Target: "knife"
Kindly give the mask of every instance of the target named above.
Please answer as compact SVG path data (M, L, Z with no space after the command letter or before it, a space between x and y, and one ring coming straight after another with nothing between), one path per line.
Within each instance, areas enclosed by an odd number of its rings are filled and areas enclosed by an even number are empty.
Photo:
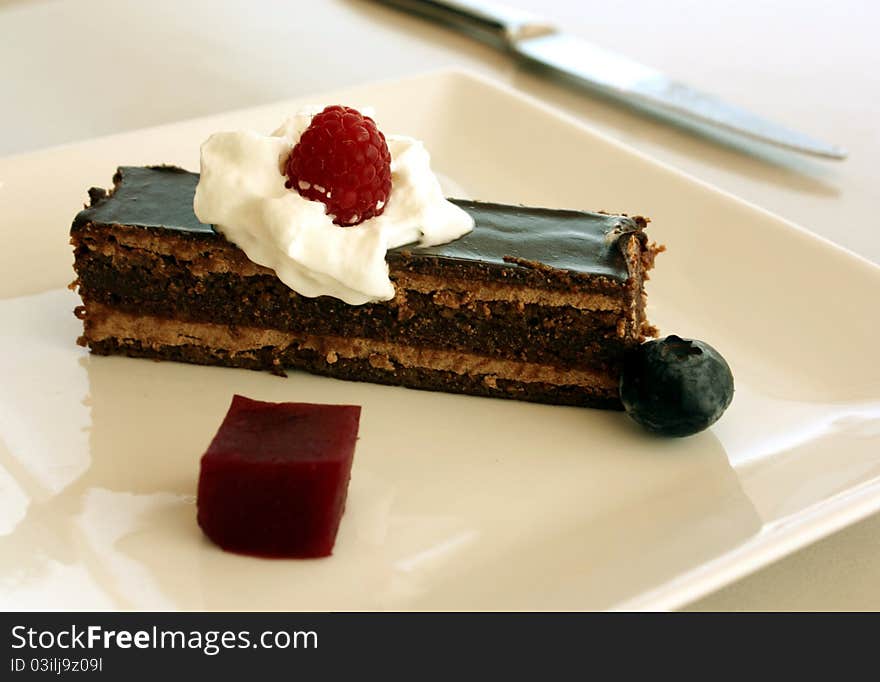
M758 116L709 94L694 89L652 68L564 33L536 15L495 3L478 0L379 0L384 3L446 23L496 47L509 51L518 57L547 67L579 83L660 115L679 117L694 123L712 126L784 148L825 158L840 160L846 158L848 152L841 147L821 141Z

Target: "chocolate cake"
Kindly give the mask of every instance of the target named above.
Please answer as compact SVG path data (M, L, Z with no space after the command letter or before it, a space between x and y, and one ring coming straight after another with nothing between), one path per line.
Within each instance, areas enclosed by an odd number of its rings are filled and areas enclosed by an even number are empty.
M417 388L558 404L619 408L618 380L623 353L655 332L646 320L644 283L659 248L647 242L645 218L453 200L475 219L475 229L464 237L437 247L391 249L387 258L396 293L392 300L355 306L327 296L308 298L291 291L271 270L256 264L213 228L198 221L191 205L199 175L172 167L121 167L115 175L113 190L90 189L90 205L75 217L71 233L81 305L75 311L85 324L80 342L93 352L284 372L287 367L340 378Z

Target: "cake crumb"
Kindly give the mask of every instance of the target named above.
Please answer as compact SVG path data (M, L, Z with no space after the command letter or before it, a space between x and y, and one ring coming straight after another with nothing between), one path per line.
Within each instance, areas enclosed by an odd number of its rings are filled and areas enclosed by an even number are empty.
M285 378L287 377L287 374L283 367L282 363L279 357L273 355L271 362L271 366L269 370L273 375Z
M335 364L338 360L338 355L335 351L331 351L326 354L325 359L328 364Z
M460 307L462 303L460 296L453 292L448 290L441 290L434 293L432 299L435 304L455 309Z
M391 371L395 371L395 365L390 360L388 356L380 353L372 353L369 355L368 362L373 368Z
M396 293L393 303L397 309L397 317L398 321L403 322L409 320L415 315L415 311L409 306L406 293L402 286L397 286Z

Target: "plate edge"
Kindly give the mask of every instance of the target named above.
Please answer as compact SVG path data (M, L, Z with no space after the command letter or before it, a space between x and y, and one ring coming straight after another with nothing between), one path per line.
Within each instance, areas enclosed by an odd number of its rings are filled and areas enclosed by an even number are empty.
M738 547L696 568L681 574L661 585L611 606L608 611L667 611L679 609L756 572L765 567L819 541L880 511L880 476L852 489L845 491L775 522Z

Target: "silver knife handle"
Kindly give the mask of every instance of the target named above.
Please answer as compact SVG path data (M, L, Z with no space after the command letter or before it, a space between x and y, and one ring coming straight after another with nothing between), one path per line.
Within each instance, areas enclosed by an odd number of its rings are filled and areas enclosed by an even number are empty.
M497 3L478 0L379 0L386 4L393 5L454 26L477 35L481 38L510 47L519 40L554 33L556 28L536 15Z

